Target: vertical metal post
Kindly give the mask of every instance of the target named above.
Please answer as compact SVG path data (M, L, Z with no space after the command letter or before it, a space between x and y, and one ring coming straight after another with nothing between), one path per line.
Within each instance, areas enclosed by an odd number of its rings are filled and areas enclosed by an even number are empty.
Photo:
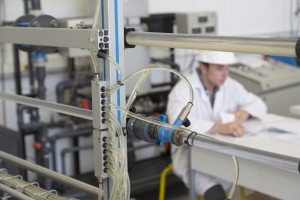
M196 200L195 184L195 174L196 172L192 169L191 164L191 148L193 147L189 147L189 177L190 175L189 180L189 196L190 200Z
M102 30L107 30L109 35L109 49L106 53L120 66L121 73L124 74L124 38L123 15L123 0L100 0L100 4L99 29ZM101 59L99 64L100 68L99 71L102 76L98 81L94 79L93 83L100 81L100 80L105 82L107 86L115 85L119 77L117 71L115 67L110 61ZM107 100L121 107L125 107L125 88L123 87L120 89ZM102 179L102 181L104 192L104 200L108 200L110 196L111 188L111 181L109 177ZM114 111L114 113L122 127L125 127L125 122L122 122L122 116L120 111ZM103 132L100 133L96 130L94 130L94 140L98 137L101 139ZM93 103L93 113L98 110L100 110L100 104L99 107L94 107L94 102ZM94 141L94 151L99 150L97 146L96 141ZM93 120L99 120L101 117L93 115ZM93 125L95 129L100 128L94 126L98 123L94 121ZM95 174L100 173L99 169L95 169Z

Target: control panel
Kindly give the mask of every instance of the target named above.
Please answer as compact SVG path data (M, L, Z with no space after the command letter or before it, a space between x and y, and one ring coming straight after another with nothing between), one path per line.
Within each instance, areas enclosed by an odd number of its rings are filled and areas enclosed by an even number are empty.
M204 35L211 34L216 34L217 32L217 16L215 12L199 12L195 13L180 13L176 14L176 18L177 30L178 33L191 34L200 34Z
M244 64L236 64L230 68L230 76L234 79L238 81L243 84L246 89L256 94L260 94L266 92L286 87L300 83L300 69L283 63L274 61L275 60L271 60L264 63L267 63L261 66L253 68Z

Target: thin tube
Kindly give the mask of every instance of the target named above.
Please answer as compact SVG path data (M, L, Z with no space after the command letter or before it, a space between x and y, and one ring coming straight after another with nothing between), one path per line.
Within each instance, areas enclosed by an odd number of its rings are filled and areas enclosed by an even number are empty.
M98 52L98 54L106 59L112 63L115 67L117 71L118 76L118 80L116 81L120 82L122 79L122 73L120 68L116 61L110 56L101 52Z
M91 194L95 196L98 196L98 188L92 186L69 177L60 174L56 172L52 171L48 169L32 163L14 156L13 156L2 151L0 151L0 158L4 160L19 166L28 170L30 170L43 175L61 183L63 183L77 189L79 189L89 194Z
M143 73L139 79L132 92L127 102L126 106L126 110L129 110L132 104L136 98L136 97L141 86L148 77L149 75L149 71L147 71ZM126 119L126 112L124 116L123 117L123 121L125 117Z
M112 199L118 199L123 190L121 189L122 187L126 189L128 188L124 186L124 183L126 184L126 180L125 183L124 181L126 178L126 171L127 173L126 164L126 160L125 141L122 129L120 125L114 116L111 112L108 112L109 117L108 119L112 121L113 124L115 124L117 133L121 141L120 144L121 142L120 148L119 146L117 153L121 148L121 155L119 156L121 161L121 169L117 168L119 169L116 177L115 181L120 182L117 186L118 186L116 192L112 192L111 200Z
M293 39L278 39L260 38L240 37L218 36L209 36L182 34L157 33L137 32L129 32L126 37L126 42L131 45L138 45L156 47L178 48L187 49L209 50L218 51L225 51L234 52L249 53L270 55L291 56L296 56L295 47L296 49L297 40Z
M34 200L33 198L29 197L28 196L21 193L7 186L0 183L0 190L6 192L14 197L15 197L21 200Z
M173 69L168 68L164 67L160 67L152 65L149 65L148 67L137 71L133 73L124 79L122 82L123 83L127 82L128 80L137 75L144 72L158 70L168 71L173 73L177 75L182 79L184 80L188 87L190 94L190 100L189 100L192 104L194 97L194 95L192 87L190 83L185 76L184 76L179 72ZM108 88L109 95L110 95L116 91L116 90L121 86L117 84Z
M91 43L96 42L98 38L96 34L99 32L94 30L97 30L98 20L99 22L100 5L100 0L97 0L96 5L94 17L94 20L91 33L90 36L90 41ZM93 48L91 48L90 49L90 55L92 60L94 72L96 74L98 73L98 69L97 54ZM92 47L92 45L90 46Z
M235 177L230 189L228 194L227 199L230 199L228 200L232 199L236 189L237 181L238 183L239 173L239 166L237 158L234 156L232 156L232 157L234 164L235 173Z
M0 98L7 100L10 100L24 105L28 105L33 107L45 109L52 111L82 118L84 119L93 120L92 113L92 111L79 108L61 104L40 100L18 95L7 94L2 92L0 92Z

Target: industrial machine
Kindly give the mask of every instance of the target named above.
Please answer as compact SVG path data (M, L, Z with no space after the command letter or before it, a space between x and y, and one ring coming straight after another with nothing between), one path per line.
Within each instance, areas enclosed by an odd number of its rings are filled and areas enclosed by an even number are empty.
M181 74L173 69L151 65L131 74L124 78L124 48L132 48L136 45L164 47L171 48L181 48L202 49L222 51L233 51L255 53L266 52L270 54L300 56L298 40L278 40L232 37L221 37L213 36L208 38L197 35L146 33L137 32L133 29L123 29L123 1L114 1L104 0L97 1L94 21L91 29L79 28L75 29L51 27L0 27L0 43L7 43L74 48L80 48L89 50L93 63L94 75L91 79L92 95L92 110L82 109L32 98L4 93L0 93L2 99L13 101L26 105L46 109L60 113L70 115L92 121L95 171L95 176L99 184L98 188L88 185L26 161L0 151L0 158L6 161L33 171L87 193L99 199L130 199L130 182L127 167L126 135L130 134L151 143L161 144L165 142L181 145L197 146L215 149L227 154L257 161L267 165L275 166L299 173L298 165L300 160L285 156L271 155L267 153L220 141L198 134L181 126L189 126L188 116L193 104L194 96L189 81ZM148 117L132 112L131 106L135 99L141 86L150 73L156 70L168 71L175 74L184 80L190 93L190 97L181 111L173 125L168 124L164 115L157 118ZM21 199L67 199L63 197L59 197L55 192L43 190L32 183L27 182L10 175L5 169L0 169L0 189ZM139 76L138 81L126 103L124 86L128 80L135 76ZM227 197L231 200L238 178L237 172L231 191ZM248 47L250 41L252 47ZM236 157L234 160L237 166ZM209 45L203 41L208 41Z
M259 96L264 100L268 107L268 112L288 116L293 116L289 113L289 109L291 106L299 104L300 94L300 69L281 62L278 62L274 60L269 58L268 60L261 60L260 65L256 66L250 66L250 59L249 61L249 65L245 64L238 64L230 68L230 76L238 81L248 90Z
M198 34L207 35L216 34L217 32L217 16L216 12L192 12L187 13L177 13L176 16L177 33L194 34Z

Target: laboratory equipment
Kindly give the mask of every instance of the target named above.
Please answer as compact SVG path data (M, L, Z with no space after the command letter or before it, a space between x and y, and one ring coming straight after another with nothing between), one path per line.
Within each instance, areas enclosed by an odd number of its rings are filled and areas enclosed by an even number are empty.
M268 112L288 116L292 116L289 112L290 106L299 104L300 94L300 69L281 62L276 62L270 58L269 60L261 62L265 63L259 66L253 67L248 66L244 64L238 64L230 68L230 76L234 79L238 81L248 90L252 92L262 98L266 103L268 108Z
M217 32L217 16L216 12L194 12L190 13L177 13L176 16L177 33L192 34L200 34L204 35L211 34L216 34Z

